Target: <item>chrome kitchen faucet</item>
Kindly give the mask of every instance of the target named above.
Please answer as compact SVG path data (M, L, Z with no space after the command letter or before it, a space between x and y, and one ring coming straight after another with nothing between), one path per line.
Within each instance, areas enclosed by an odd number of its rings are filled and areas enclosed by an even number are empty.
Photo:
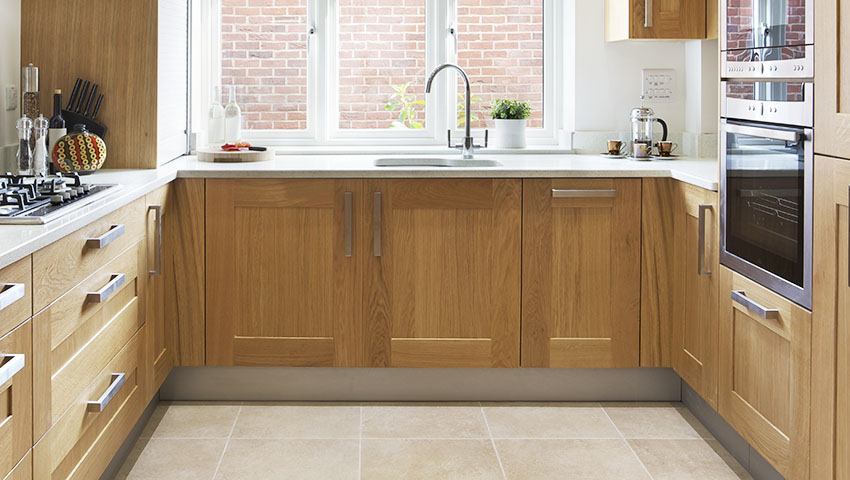
M465 136L462 144L458 145L452 144L451 137L451 129L448 130L448 144L449 148L462 149L462 159L474 159L474 148L487 148L488 144L488 131L485 129L485 142L483 146L474 144L474 140L471 134L471 90L469 78L464 70L460 67L454 64L442 64L433 71L428 78L425 90L426 94L430 93L433 80L440 71L449 68L454 69L460 73L465 85Z

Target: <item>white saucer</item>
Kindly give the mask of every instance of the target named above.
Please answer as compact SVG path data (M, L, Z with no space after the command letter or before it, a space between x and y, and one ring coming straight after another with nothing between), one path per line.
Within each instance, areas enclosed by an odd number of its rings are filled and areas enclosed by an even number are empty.
M672 154L667 156L653 155L651 158L654 160L660 160L665 161L674 160L680 157L680 155L679 155Z
M629 160L643 162L648 161L652 161L654 157L643 157L641 158L635 157L632 155L625 157L629 159Z
M621 159L626 158L626 154L613 155L606 153L601 153L600 156L611 159Z

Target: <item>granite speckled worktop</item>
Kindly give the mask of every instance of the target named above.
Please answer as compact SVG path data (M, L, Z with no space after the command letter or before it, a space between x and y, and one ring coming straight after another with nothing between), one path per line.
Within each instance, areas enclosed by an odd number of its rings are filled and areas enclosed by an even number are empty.
M674 160L639 162L626 159L610 159L595 155L559 154L499 155L479 155L502 162L503 167L471 168L412 167L374 167L374 160L389 155L335 155L279 155L272 161L244 164L198 162L193 156L182 157L154 170L104 170L84 178L89 183L115 183L123 185L122 189L84 208L44 225L0 225L0 269L52 243L70 233L177 178L487 178L594 178L617 177L622 178L669 177L710 190L718 190L718 163L713 159L679 158Z

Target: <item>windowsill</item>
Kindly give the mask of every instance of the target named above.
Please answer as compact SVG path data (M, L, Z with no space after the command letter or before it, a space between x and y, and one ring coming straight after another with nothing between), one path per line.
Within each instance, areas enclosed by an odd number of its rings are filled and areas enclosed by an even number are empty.
M444 146L325 146L286 146L268 147L274 150L276 155L327 155L331 154L352 155L426 155L459 154L460 150L448 148ZM524 155L547 154L568 154L575 153L572 149L555 145L530 145L525 148L517 149L508 149L491 147L484 149L475 149L476 154L483 155Z

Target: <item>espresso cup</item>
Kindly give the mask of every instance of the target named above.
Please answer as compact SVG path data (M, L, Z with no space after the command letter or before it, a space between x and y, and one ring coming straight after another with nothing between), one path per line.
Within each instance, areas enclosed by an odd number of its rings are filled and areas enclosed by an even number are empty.
M648 158L651 153L651 146L645 143L635 142L632 148L633 149L632 153L634 158Z
M625 146L625 142L618 140L607 140L608 155L621 155L623 152Z
M678 148L678 144L668 141L660 141L656 144L659 156L664 157L668 157Z

